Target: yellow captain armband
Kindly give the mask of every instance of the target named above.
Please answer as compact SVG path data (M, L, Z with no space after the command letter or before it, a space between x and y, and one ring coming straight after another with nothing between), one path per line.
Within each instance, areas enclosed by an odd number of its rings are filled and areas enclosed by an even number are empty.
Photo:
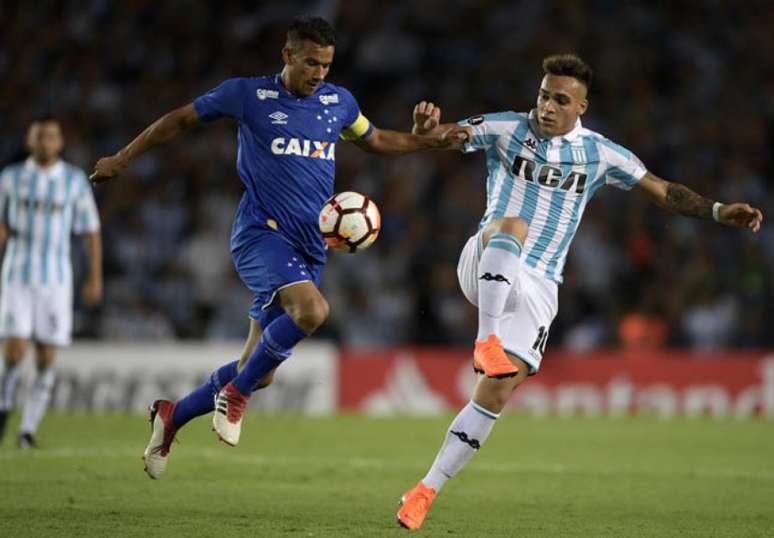
M371 130L371 122L360 112L357 119L349 126L341 131L340 136L341 140L350 141L357 140L361 138Z

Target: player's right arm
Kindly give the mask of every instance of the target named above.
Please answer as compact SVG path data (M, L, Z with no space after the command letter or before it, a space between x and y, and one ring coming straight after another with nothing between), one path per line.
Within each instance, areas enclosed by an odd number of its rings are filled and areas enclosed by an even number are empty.
M112 156L102 158L97 161L94 171L89 178L93 183L101 183L120 174L132 161L152 147L170 140L200 123L200 118L192 102L166 114L151 124L127 145Z
M167 113L148 127L130 143L114 155L99 160L95 166L95 170L90 177L91 182L99 183L120 174L135 158L154 146L170 140L200 123L227 117L241 121L245 99L250 89L249 79L241 78L232 78L224 81L217 87L198 97L191 103Z

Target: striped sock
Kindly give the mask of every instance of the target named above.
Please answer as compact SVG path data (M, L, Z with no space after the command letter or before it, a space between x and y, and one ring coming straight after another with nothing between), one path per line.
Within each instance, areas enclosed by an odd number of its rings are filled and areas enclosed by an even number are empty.
M488 437L499 415L482 407L471 400L454 419L448 431L443 445L429 471L422 481L425 485L434 489L437 493L448 479L457 474L479 449Z
M478 298L479 326L477 340L484 341L492 334L498 335L499 320L503 313L506 302L512 290L517 283L521 264L520 258L522 247L517 238L510 234L500 232L493 235L484 250L479 263Z

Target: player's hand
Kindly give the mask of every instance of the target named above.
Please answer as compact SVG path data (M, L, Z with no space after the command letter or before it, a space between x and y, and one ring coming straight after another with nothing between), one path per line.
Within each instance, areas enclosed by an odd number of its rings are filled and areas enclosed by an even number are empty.
M101 279L89 278L84 285L82 289L82 299L84 304L89 307L93 307L100 303L103 289Z
M454 149L458 150L462 149L465 143L470 140L471 132L469 127L454 126L440 135L440 140L443 148Z
M441 113L441 109L431 102L422 101L414 107L413 115L414 125L411 131L415 134L424 135L430 134L440 123Z
M97 184L104 182L119 175L126 167L128 163L116 155L108 157L105 157L98 160L96 164L93 172L89 177L89 179L92 183Z
M760 210L744 203L723 204L718 211L718 221L722 224L733 227L744 228L748 228L754 232L758 232L763 220L763 215Z

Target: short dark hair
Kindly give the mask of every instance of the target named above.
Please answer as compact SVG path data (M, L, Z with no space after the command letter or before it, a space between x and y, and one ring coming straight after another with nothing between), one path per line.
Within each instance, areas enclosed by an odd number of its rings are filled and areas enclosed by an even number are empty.
M62 124L57 117L50 113L42 113L33 118L31 124L53 123Z
M303 40L309 40L321 46L335 46L336 40L336 33L332 26L324 19L320 17L312 17L302 16L294 19L289 28L287 34L286 46L292 48Z
M591 89L593 74L592 68L577 55L572 53L556 54L545 57L542 64L544 74L550 74L558 76L568 76L574 78L586 86L587 91Z

